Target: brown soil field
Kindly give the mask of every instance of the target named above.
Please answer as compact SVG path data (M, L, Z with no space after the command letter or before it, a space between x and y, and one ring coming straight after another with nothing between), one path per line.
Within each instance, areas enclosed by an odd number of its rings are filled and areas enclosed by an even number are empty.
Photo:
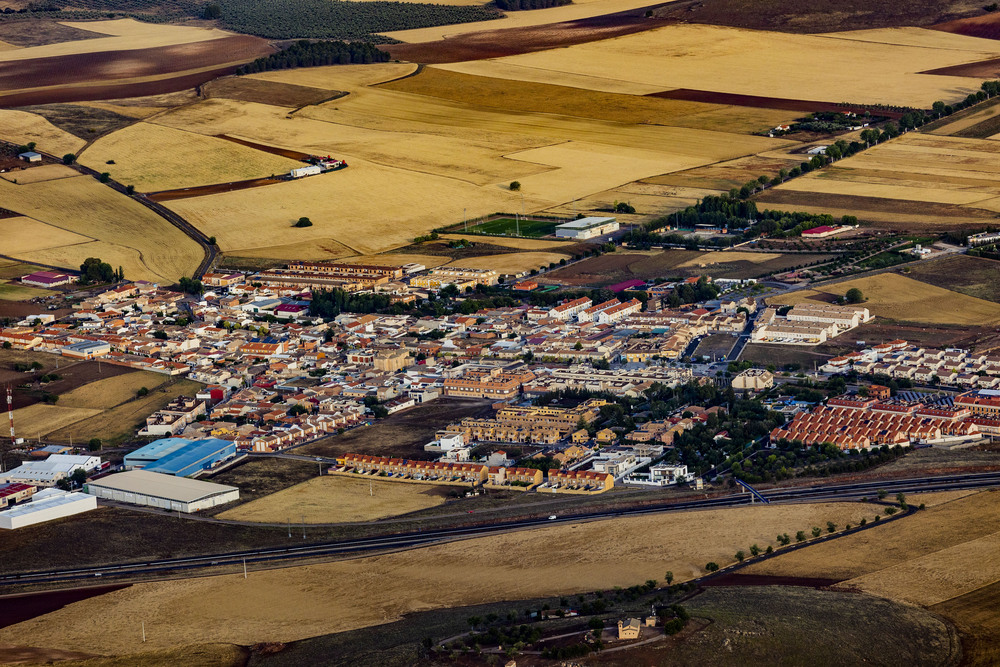
M736 132L749 132L769 128L788 119L788 113L769 111L750 112L716 104L692 103L641 96L610 93L563 86L466 74L428 66L417 75L382 84L383 88L472 104L482 107L558 114L628 123L657 124Z
M967 325L951 325L922 323L909 325L901 323L877 321L856 328L839 336L821 349L834 351L838 354L857 348L856 341L863 341L867 344L878 344L902 338L914 344L938 348L956 347L964 349L988 350L1000 344L995 327L971 327Z
M926 26L980 12L980 4L966 0L918 0L906 3L899 3L892 0L847 0L843 2L832 0L823 0L805 5L787 0L770 0L763 2L752 0L717 0L713 2L687 1L669 5L658 13L662 15L692 22L765 30L771 30L798 33L813 33L917 25Z
M298 449L302 453L308 455L335 456L351 453L362 453L375 456L385 456L412 457L420 459L430 458L423 450L423 446L434 439L434 433L452 421L457 421L466 416L484 416L492 413L490 402L482 400L444 398L388 417L372 426L354 428L342 434L328 437Z
M72 390L60 396L59 406L107 410L135 398L138 390L144 387L152 391L167 381L168 377L162 374L147 372L133 372L120 376L98 380ZM101 371L109 364L101 364Z
M201 94L207 98L218 97L295 108L310 104L316 104L337 94L337 91L322 90L312 87L240 77L224 77L209 82L201 87Z
M25 21L5 21L0 24L0 40L19 47L31 47L63 42L75 41L104 37L100 33L69 26L63 23L56 21L34 19Z
M340 523L370 521L442 505L450 488L423 484L374 480L327 475L318 477L226 511L216 516L222 519L270 523L290 521L297 523Z
M11 107L49 103L136 96L173 91L198 85L239 64L272 53L273 49L266 40L248 36L234 36L193 43L142 49L85 53L15 61L0 61L0 106ZM30 81L32 86L25 88L25 81Z
M961 633L964 652L962 664L971 667L992 667L1000 663L1000 607L997 603L1000 598L1000 582L996 582L976 590L928 607L932 612L942 615L956 623Z
M799 368L806 369L812 369L815 365L821 365L834 355L814 348L807 348L803 346L771 345L752 343L746 345L740 355L739 360L744 361L750 361L767 366L772 365L780 369L788 365L798 364Z
M922 74L945 76L975 78L984 79L994 79L1000 76L1000 58L992 58L985 60L964 64L932 69L920 72Z
M158 191L147 193L145 198L155 202L164 202L232 192L281 183L282 179L262 178L253 179L208 185Z
M86 141L91 142L114 131L127 126L136 121L132 115L124 115L108 108L93 107L74 104L49 104L23 107L19 110L30 112L41 116L56 126Z
M930 26L932 29L957 34L988 39L1000 39L1000 17L993 13L988 13L984 15L949 21Z
M873 315L899 321L991 326L1000 323L1000 304L968 296L894 273L884 273L878 275L852 280L810 290L804 290L769 298L769 303L780 304L791 304L803 302L829 302L853 288L859 288L865 296L865 305Z
M463 33L453 37L434 42L394 44L383 47L395 59L426 64L459 62L487 59L527 53L614 38L660 27L668 23L656 18L645 18L645 8L639 8L576 20L537 26L510 28Z
M767 97L680 88L651 94L648 96L664 99L697 102L709 104L726 105L761 108L808 113L822 111L846 112L851 111L860 113L866 110L864 106L849 107L837 103ZM893 112L880 109L878 114L897 119L903 112Z
M4 350L0 357L0 369L11 369L14 363L29 363L37 361L43 365L37 374L27 373L18 373L14 378L4 378L5 381L11 381L15 386L26 383L43 374L57 374L61 376L59 380L42 385L36 385L30 390L14 389L14 408L22 407L38 402L43 391L61 396L76 392L89 385L136 372L130 368L92 361L76 362L48 353L23 353L13 350ZM89 407L80 405L74 407Z
M775 534L833 523L855 523L871 509L859 504L836 504L761 506L632 518L551 527L453 543L400 553L313 566L250 573L249 579L233 575L137 585L72 605L51 614L0 630L0 643L29 643L55 648L125 653L210 641L250 644L263 641L286 641L384 623L407 612L633 585L649 579L660 579L668 568L680 582L702 573L706 562L730 563L735 550L754 544L772 544ZM96 616L120 629L111 636L95 637L91 625ZM143 644L133 626L139 618L145 619L147 642Z
M253 149L274 155L301 162L310 157L310 154L299 151L264 144L224 134L220 134L215 137L228 141Z
M922 282L980 299L1000 303L1000 262L988 259L959 255L927 264L916 264L907 275Z

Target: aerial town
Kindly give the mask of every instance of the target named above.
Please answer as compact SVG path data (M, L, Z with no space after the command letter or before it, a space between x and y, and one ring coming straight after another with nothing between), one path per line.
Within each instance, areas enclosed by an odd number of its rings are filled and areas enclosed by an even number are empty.
M590 0L296 0L147 3L0 0L0 403L0 664L76 667L355 665L398 667L803 664L976 667L1000 664L1000 500L1000 65L1000 8L957 0L797 2Z

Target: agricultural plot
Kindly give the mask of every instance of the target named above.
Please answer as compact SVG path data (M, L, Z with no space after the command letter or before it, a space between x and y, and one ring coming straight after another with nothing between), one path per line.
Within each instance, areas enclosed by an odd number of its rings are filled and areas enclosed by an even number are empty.
M503 274L519 274L528 272L532 270L546 267L568 257L564 254L552 252L522 251L508 254L498 254L479 257L472 257L456 260L447 265L452 267L491 269Z
M499 59L484 68L478 62L444 67L465 73L501 76L498 65L511 66L505 78L519 78L524 67L549 74L547 83L580 83L579 76L623 83L632 88L614 91L641 94L679 88L771 97L835 102L848 99L856 103L905 105L924 107L936 99L952 99L978 90L980 79L945 78L916 73L922 70L997 57L1000 47L989 41L972 38L954 38L951 49L939 49L939 35L930 30L923 41L910 34L908 40L921 45L853 41L850 34L818 36L770 33L700 25L678 24L614 39ZM871 62L880 62L879 75L861 76ZM664 57L670 60L670 67L663 67ZM813 56L822 51L822 60Z
M23 260L76 269L88 257L99 257L113 265L123 267L127 278L169 283L194 271L203 256L201 248L178 229L136 202L87 176L81 176L25 185L16 185L0 180L0 200L7 207L35 220L39 224L27 224L8 227L4 237L5 253ZM50 244L54 237L58 243Z
M0 283L0 299L11 301L24 301L35 298L53 295L55 292L18 283Z
M0 630L0 642L9 643L17 637L32 636L33 643L55 648L122 653L212 641L248 645L263 641L285 641L380 624L413 611L631 586L649 579L662 579L665 569L673 571L678 582L702 573L706 562L730 563L735 549L774 544L775 534L808 529L814 525L855 523L871 509L853 502L752 507L630 518L551 527L453 543L388 555L303 567L253 572L248 580L231 575L141 584L74 604L70 607ZM147 640L145 645L122 633L97 638L88 619L97 617L123 628L138 618L146 618ZM661 546L667 540L673 545L666 553Z
M54 155L62 155L68 153L75 153L85 145L85 141L76 137L69 133L56 127L40 116L22 111L7 109L0 109L0 138L13 143L24 144L35 141L38 149Z
M279 523L294 518L297 523L342 523L377 520L444 504L448 488L427 485L362 479L339 476L325 476L312 479L221 513L218 518L245 521Z
M165 383L169 379L166 375L148 372L135 372L92 382L61 395L59 401L59 407L67 407L106 410L136 398L139 389L144 388L153 390Z
M79 176L79 172L66 165L58 164L47 164L39 166L0 174L0 178L13 183L24 184L29 184L36 183L63 178Z
M91 145L79 158L81 163L96 170L109 170L118 182L134 185L141 193L252 179L288 173L292 169L304 166L301 162L245 147L230 141L149 123L137 123L103 138ZM106 164L113 159L114 165Z
M929 263L920 263L912 268L908 276L922 282L979 299L1000 303L1000 262L988 259L960 255Z
M770 298L769 302L777 304L791 304L803 302L831 302L853 288L859 288L867 300L863 303L873 315L899 321L924 322L933 324L994 325L1000 322L1000 304L994 303L937 287L893 272L852 280L814 289L795 292Z

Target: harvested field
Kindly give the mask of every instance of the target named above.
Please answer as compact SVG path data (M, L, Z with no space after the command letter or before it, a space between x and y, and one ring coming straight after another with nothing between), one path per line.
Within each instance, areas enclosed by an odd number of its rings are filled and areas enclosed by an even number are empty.
M7 260L0 259L0 280L6 280L20 277L38 270L41 268L34 265Z
M703 91L710 80L712 92L800 100L826 100L833 89L856 104L885 104L923 107L932 99L954 99L979 89L980 78L947 78L914 73L919 70L988 59L1000 55L1000 44L972 38L956 41L949 50L937 47L937 34L928 31L927 46L867 42L861 49L848 33L838 36L791 35L687 24L678 24L614 39L498 59L495 63L513 67L505 78L520 78L519 68L531 68L548 74L547 84L570 83L561 77L569 75L623 82L633 88L615 91L645 94L680 88ZM857 76L872 62L880 62L879 75L866 78ZM477 73L475 63L466 63L458 71L488 75L496 68L488 67ZM671 67L663 67L664 58L670 58ZM822 51L822 60L810 55ZM747 59L746 53L755 53L755 58Z
M312 87L242 77L225 77L211 81L202 86L202 95L206 98L224 98L293 108L318 103L337 94L336 91L323 90Z
M810 290L805 290L769 298L769 303L788 304L804 302L829 302L853 288L860 288L866 300L863 305L874 315L899 321L973 325L994 325L1000 322L1000 305L937 287L894 273L885 273L878 275L852 280Z
M967 138L987 138L995 134L1000 130L997 126L1000 113L1000 99L992 99L979 104L972 108L963 110L939 121L933 122L930 126L921 130L935 135L952 136Z
M129 401L103 411L98 410L99 416L87 416L50 432L47 438L59 442L66 442L70 440L78 442L100 437L105 443L117 444L134 436L136 432L145 422L145 418L181 395L191 396L204 385L189 380L179 380L154 389L145 397Z
M863 106L853 107L827 101L790 99L752 95L679 88L650 94L647 96L661 99L709 104L768 109L787 112L808 113L824 111L844 112L849 111L863 111ZM903 114L896 112L888 112L880 110L880 115L895 117Z
M481 417L492 413L489 402L480 400L444 398L425 405L420 405L413 409L394 414L370 427L353 428L340 435L331 436L303 447L297 451L307 455L331 457L351 453L363 453L375 456L396 456L406 458L429 458L423 450L424 445L434 439L434 433L448 423L470 416Z
M91 142L114 131L127 126L134 122L134 118L129 115L124 115L107 108L69 104L49 104L45 105L23 107L19 110L34 113L46 119L54 125L87 142Z
M894 28L898 26L928 26L981 11L979 4L963 0L918 0L906 3L899 3L892 0L849 0L843 1L825 0L804 6L798 3L777 1L763 3L750 0L718 0L710 3L680 3L661 10L662 15L692 22L795 33L811 33L847 30L855 31L861 28Z
M1000 262L993 260L959 255L926 264L920 263L910 269L909 277L945 289L979 299L1000 303Z
M31 142L36 142L38 149L54 155L61 155L67 153L75 153L85 145L84 141L57 127L38 115L18 110L0 109L0 139L12 142L25 144Z
M741 186L750 180L763 175L776 176L782 168L790 169L800 164L800 159L789 158L783 159L752 156L704 166L693 169L662 175L642 180L643 184L663 185L699 189L710 188L714 190L727 191L732 188Z
M860 504L834 504L750 507L632 518L551 527L453 543L390 555L299 568L254 572L250 580L234 575L142 584L74 604L51 614L0 630L0 642L7 643L26 636L46 647L128 653L206 641L228 641L247 645L261 641L285 641L383 623L412 611L633 585L646 580L662 578L664 569L671 569L679 582L701 573L706 561L729 562L734 549L754 543L771 544L776 533L834 523L856 522L868 509ZM125 628L136 618L146 618L146 645L127 632L96 638L87 622L95 616ZM665 540L674 546L666 553L662 547ZM232 600L238 597L243 604L233 607ZM679 533L690 538L678 542ZM450 585L440 585L445 576Z
M79 176L81 173L66 165L60 164L43 164L40 166L0 174L0 177L9 182L25 185L63 178Z
M205 479L217 483L240 487L240 497L237 503L246 504L271 495L314 478L319 474L318 466L310 461L264 457L259 458L255 457ZM227 511L235 505L225 505L220 511Z
M562 259L567 259L569 255L552 252L522 251L517 253L489 255L482 257L472 257L454 260L447 265L451 267L492 269L502 274L517 274L529 272L533 269L547 267L552 263L557 263Z
M429 66L416 75L383 84L384 88L471 104L482 107L558 114L628 123L652 124L745 133L772 127L790 118L786 112L752 111L713 104L692 103L632 95L625 95L538 83L464 74Z
M35 247L17 254L18 259L77 269L87 257L99 257L114 266L123 266L126 278L172 282L182 276L191 274L203 257L202 249L181 231L140 204L87 176L81 176L26 185L14 185L0 179L0 201L22 214L68 233L85 237L90 240L74 240L63 245L37 249L38 241L32 234L38 230L28 226L17 230L15 235L4 235L5 247Z
M344 65L303 68L285 71L275 71L246 75L240 79L265 81L321 89L332 94L337 91L345 91L378 84L412 75L417 69L417 65L406 63L379 63L364 65Z
M169 379L166 375L148 372L133 372L120 376L98 380L72 390L60 396L59 406L64 407L106 410L136 398L136 392L141 388L146 388L151 391L157 388Z
M38 373L27 374L4 370L0 371L11 375L1 377L4 382L11 382L15 385L14 396L14 408L26 406L40 401L43 393L65 395L88 384L137 372L130 368L92 361L84 362L76 362L48 353L30 353L13 350L4 350L4 354L0 356L0 369L12 368L13 363L24 363L39 362L42 366ZM61 379L43 385L36 381L39 374L54 374L60 375ZM22 388L18 385L32 383L31 389ZM34 306L36 313L40 310L39 306ZM70 407L89 407L84 405Z
M285 264L290 260L325 260L338 259L353 255L356 251L331 238L322 238L317 240L259 248L240 248L232 251L223 261L229 263L230 267L232 262L241 261L252 268L263 262L269 267Z
M835 170L823 170L792 179L777 187L783 190L837 195L851 197L885 199L896 199L913 202L924 202L957 205L973 205L997 196L997 185L991 188L994 192L978 191L974 188L934 187L927 183L913 184L902 182L873 182L871 177L862 182L837 178L843 173Z
M102 410L91 408L76 408L39 404L35 404L14 411L14 419L24 437L28 438L42 436L48 437L49 433L94 416L100 414Z
M972 667L992 667L1000 662L1000 605L996 604L1000 596L1000 582L996 582L965 594L931 606L930 611L942 615L955 622L962 634L963 654L963 664Z
M65 230L55 226L38 221L29 217L20 216L0 219L0 230L3 234L5 242L4 250L6 255L23 256L39 251L94 242L93 238ZM73 172L78 176L78 172Z
M408 254L404 253L394 253L386 255L361 255L344 258L336 262L353 263L382 266L396 266L408 263L415 263L422 264L428 268L434 268L448 263L449 258L436 255Z
M48 52L66 44L0 52L0 105L8 107L134 96L175 91L201 84L216 77L221 72L227 73L240 64L274 52L267 41L259 38L202 30L200 34L211 34L207 40L153 47L143 38L144 47L121 50L99 50L105 43L104 39L87 40L78 44L96 48L64 55L52 55ZM167 30L172 26L156 26ZM25 87L25 81L30 81L31 86Z
M142 192L191 187L265 177L275 174L282 174L301 166L301 162L244 147L234 142L148 123L137 123L94 142L79 158L81 163L96 170L109 169L117 182L132 184ZM114 160L115 164L106 166L107 160Z
M218 518L244 521L276 523L294 519L296 523L339 523L369 521L407 513L443 504L450 488L422 484L361 479L351 477L326 475L318 477L219 514Z
M491 237L486 240L471 234L464 234L460 230L452 233L440 234L440 239L445 241L454 240L467 240L476 244L483 242L493 245L524 250L559 252L570 252L577 249L577 242L571 242L541 239L534 239L511 237Z
M32 47L55 43L100 38L106 36L99 32L95 32L75 27L53 20L45 20L32 17L24 21L14 21L6 20L0 23L0 40L13 47Z
M193 43L227 38L234 34L217 29L191 26L180 26L142 22L131 19L60 22L63 27L102 35L97 39L76 39L2 53L0 61L22 60L76 55L90 53L145 49Z

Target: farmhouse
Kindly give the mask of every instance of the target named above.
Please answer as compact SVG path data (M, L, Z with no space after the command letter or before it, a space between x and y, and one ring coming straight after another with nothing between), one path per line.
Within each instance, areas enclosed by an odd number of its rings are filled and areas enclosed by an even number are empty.
M46 271L38 271L25 276L20 279L22 283L35 286L46 288L68 284L75 282L78 279L73 275L62 273Z
M617 231L621 228L615 218L609 217L587 217L556 225L556 238L570 238L578 240L587 240Z
M204 481L188 479L144 470L133 470L107 476L90 482L85 487L85 491L99 498L138 505L156 507L176 512L192 513L237 500L239 500L239 488Z

